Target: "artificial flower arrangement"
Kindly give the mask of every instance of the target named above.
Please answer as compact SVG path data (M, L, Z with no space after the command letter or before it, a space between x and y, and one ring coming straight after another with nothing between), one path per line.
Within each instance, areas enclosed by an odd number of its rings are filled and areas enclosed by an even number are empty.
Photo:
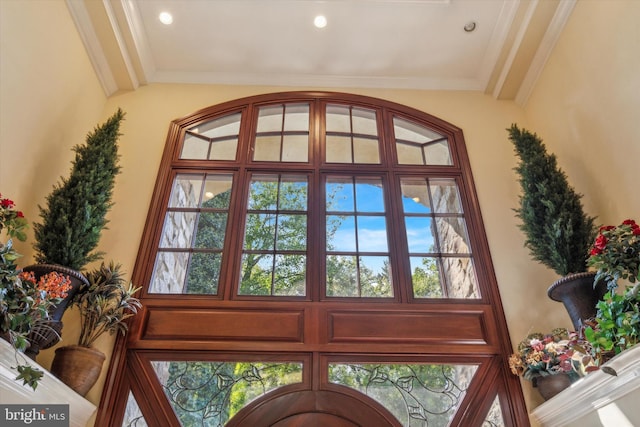
M628 348L632 347L640 342L640 282L633 286L626 286L624 290L618 290L618 280L626 280L632 284L640 281L640 226L632 219L627 219L617 226L605 226L601 227L591 249L590 255L587 261L588 265L597 269L595 280L606 280L608 291L597 305L597 312L595 318L588 321L584 330L585 336L592 346L594 355L601 364Z
M567 373L573 381L584 376L589 372L597 369L595 362L591 355L591 347L588 341L584 339L576 332L570 332L565 328L557 328L547 335L538 332L529 334L517 347L517 351L510 356L509 365L512 373L530 381L537 377Z
M627 280L632 283L640 280L640 226L632 219L627 219L617 226L606 226L600 227L599 232L591 248L590 255L587 261L587 265L597 270L595 281L606 280L609 290L615 289L619 279Z
M0 199L0 233L4 230L9 238L6 244L0 242L0 331L2 335L15 348L18 375L16 379L21 380L35 390L40 379L44 375L41 370L25 363L21 365L18 359L18 354L26 351L30 345L28 338L30 334L47 333L56 333L55 329L51 328L48 321L50 309L67 296L67 292L71 286L69 277L53 272L36 279L32 273L23 272L17 268L16 261L21 255L14 250L11 237L22 241L26 240L25 230L27 223L22 212L15 209L15 204L11 199Z

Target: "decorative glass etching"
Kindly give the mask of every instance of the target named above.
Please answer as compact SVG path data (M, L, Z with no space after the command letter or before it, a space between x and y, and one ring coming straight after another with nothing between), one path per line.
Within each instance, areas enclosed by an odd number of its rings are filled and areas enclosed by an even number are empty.
M175 178L163 227L155 263L154 273L149 291L159 293L216 294L222 263L222 254L224 246L233 180L232 175L222 174L178 174Z
M152 361L152 366L174 411L182 426L187 427L196 426L221 427L239 411L253 400L277 388L302 381L302 363L262 362L248 362L240 361L226 362L184 361Z
M393 122L396 152L399 164L432 165L442 165L449 166L453 164L449 145L447 137L436 132L424 126L398 117L394 117Z
M477 369L476 365L399 364L378 364L333 363L329 365L329 381L355 389L377 401L386 408L406 427L448 426L455 414Z
M379 142L376 114L375 110L342 105L326 105L326 129L325 133L326 147L326 163L347 163L376 164L380 163Z
M384 199L383 179L376 177L351 177L329 176L326 181L325 189L326 219L326 295L334 297L393 297L393 292L389 255L387 228Z
M186 130L179 159L208 160L234 160L236 159L241 119L241 113L235 113L206 122Z
M482 427L504 427L505 425L502 411L500 403L499 398L496 396L489 411L485 420L482 425Z
M124 416L123 420L122 427L147 427L148 425L132 393L129 392Z
M415 298L480 298L473 262L472 254L458 189L454 179L401 178L401 184L403 213L410 260L413 293Z
M308 177L295 175L253 175L250 182L245 226L239 295L302 296L306 295L307 205Z
M292 162L308 162L309 150L309 104L279 104L259 108L253 156L253 161Z

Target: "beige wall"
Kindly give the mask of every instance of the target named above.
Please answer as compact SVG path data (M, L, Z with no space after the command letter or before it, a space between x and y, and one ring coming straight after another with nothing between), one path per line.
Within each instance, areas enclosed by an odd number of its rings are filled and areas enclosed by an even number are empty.
M419 109L453 123L464 131L488 238L512 340L515 344L530 331L571 325L562 305L546 298L546 289L555 278L554 273L530 260L511 209L517 205L518 186L514 172L515 160L505 129L513 122L535 131L543 138L567 172L572 183L585 197L588 211L609 223L640 212L640 199L632 186L636 180L633 160L638 158L640 144L634 140L639 134L639 32L632 19L640 16L640 2L580 0L525 109L509 101L498 101L480 93L383 90L348 90L355 93L382 98ZM0 190L15 200L31 221L37 220L37 208L59 176L67 174L72 146L83 141L85 133L120 107L127 113L121 137L122 173L117 179L110 228L104 232L100 247L111 258L122 262L127 272L132 271L168 127L170 121L205 107L236 98L262 93L306 88L247 87L155 84L105 99L63 1L36 1L0 0ZM73 312L65 317L65 345L78 336ZM525 390L530 408L541 401L526 382ZM87 397L97 404L105 374ZM31 257L30 243L19 247L27 263ZM53 351L47 350L38 361L48 367ZM107 338L98 343L100 348L109 351L113 341Z

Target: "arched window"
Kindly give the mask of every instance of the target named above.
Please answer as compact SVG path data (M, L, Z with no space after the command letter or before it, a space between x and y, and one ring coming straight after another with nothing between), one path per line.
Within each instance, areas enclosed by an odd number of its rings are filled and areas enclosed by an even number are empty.
M155 426L292 425L315 422L348 425L430 426L435 425L493 425L522 426L528 423L518 379L509 374L505 357L511 350L461 130L428 114L382 100L340 93L290 92L251 97L214 106L172 122L134 274L134 283L143 284L143 313L136 318L127 341L119 340L98 421L105 425L134 425L141 420Z

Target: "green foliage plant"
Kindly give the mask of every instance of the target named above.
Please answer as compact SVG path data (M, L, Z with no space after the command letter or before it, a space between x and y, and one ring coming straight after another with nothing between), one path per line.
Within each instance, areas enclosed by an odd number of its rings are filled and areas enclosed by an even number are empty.
M617 289L618 279L627 280L631 283L640 282L640 226L632 219L627 219L617 226L606 226L600 227L599 232L591 249L587 264L597 270L595 281L602 279L606 281L609 290Z
M93 132L88 134L84 145L77 145L72 149L76 153L72 165L69 177L61 180L47 197L47 207L39 206L42 222L34 224L36 261L40 263L57 264L79 271L88 263L99 259L104 255L100 252L92 252L97 247L102 231L108 222L105 217L112 204L111 199L116 175L120 172L117 140L119 136L120 124L124 117L122 110L118 109L116 113L102 125L95 128Z
M571 273L581 273L587 270L586 260L592 242L596 234L595 219L584 213L580 195L569 184L565 172L558 166L556 156L547 152L546 147L541 139L534 133L519 128L514 124L507 130L519 162L514 169L518 174L522 192L519 198L519 208L515 209L516 215L521 221L520 228L524 233L526 238L524 245L528 248L533 259L541 263L563 277Z
M640 340L640 282L632 287L628 287L624 293L617 293L612 290L606 293L603 300L598 302L596 318L588 321L584 331L585 338L592 344L594 356L602 363L623 351L637 344Z
M78 346L91 347L97 338L107 332L111 334L119 333L126 334L128 326L125 320L135 315L141 306L140 301L133 296L140 288L134 288L131 282L127 285L121 270L121 265L110 261L109 265L102 263L99 268L89 271L86 275L89 285L83 285L75 295L72 304L79 308L81 320L81 331Z

